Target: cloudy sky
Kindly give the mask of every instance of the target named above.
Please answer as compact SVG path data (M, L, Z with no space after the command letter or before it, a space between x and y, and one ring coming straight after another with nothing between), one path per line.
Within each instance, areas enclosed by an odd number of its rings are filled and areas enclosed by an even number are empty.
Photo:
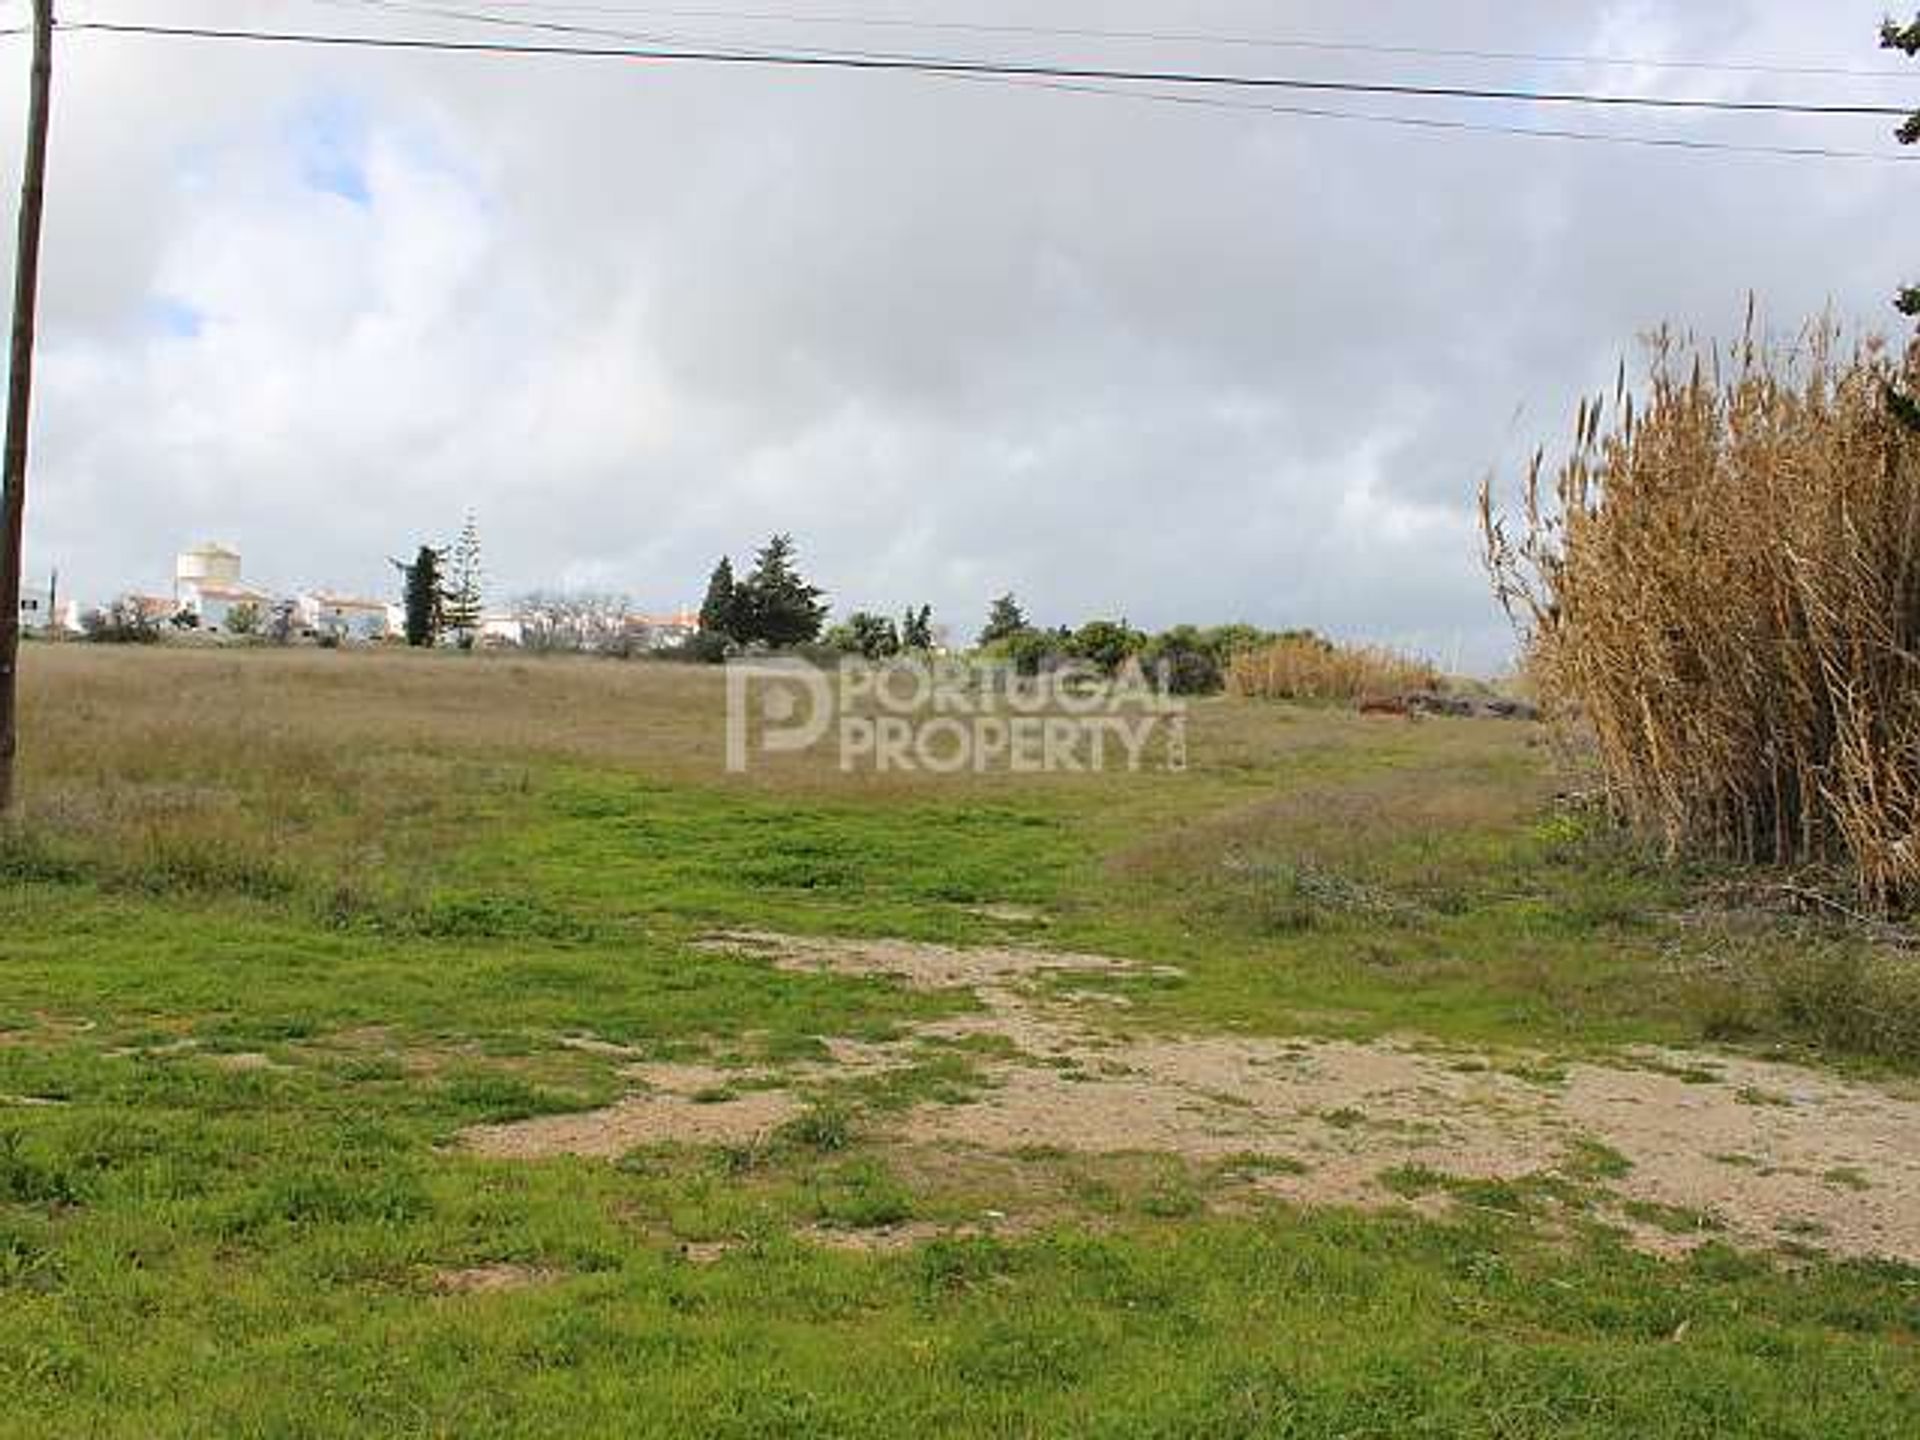
M926 603L961 632L1006 588L1050 623L1121 614L1144 626L1239 619L1383 639L1490 666L1508 643L1476 567L1471 494L1488 470L1510 478L1657 321L1728 333L1753 291L1780 328L1830 305L1843 322L1888 327L1887 292L1919 269L1920 168L1677 151L1401 127L953 79L272 47L73 33L59 41L28 543L28 574L89 598L167 584L173 550L204 537L233 542L258 582L389 591L387 558L477 518L496 595L559 585L620 590L653 609L697 600L713 559L786 529L840 609ZM438 7L708 42L1443 83L1920 104L1920 76L1872 45L1884 0L1466 3L1060 0L1044 9L992 0L602 0L574 5L437 0ZM1887 120L1744 118L1311 96L1303 104L1399 115L1897 153ZM166 4L66 0L62 15L568 44L568 37L342 0ZM1592 56L1832 65L1885 75L1809 76L998 32L955 24L1036 23L1046 26ZM17 174L28 50L0 40L0 164Z

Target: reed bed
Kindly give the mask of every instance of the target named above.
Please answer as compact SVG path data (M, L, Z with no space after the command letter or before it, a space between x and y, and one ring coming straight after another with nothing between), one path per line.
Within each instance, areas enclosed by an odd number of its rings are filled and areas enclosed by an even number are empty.
M1580 405L1572 451L1548 480L1536 455L1519 517L1499 517L1487 488L1480 494L1485 556L1497 593L1524 632L1529 670L1552 720L1596 755L1608 804L1622 820L1657 839L1669 854L1693 852L1767 864L1841 863L1871 906L1911 906L1920 889L1920 439L1893 414L1889 392L1914 385L1920 366L1871 340L1846 346L1831 323L1814 324L1789 346L1758 342L1750 320L1745 340L1727 355L1662 332L1652 341L1644 400L1629 395L1624 366L1610 410L1601 398Z
M1288 635L1272 643L1236 654L1229 668L1226 687L1231 694L1249 698L1346 702L1396 699L1411 693L1439 689L1443 679L1438 670L1426 661L1384 647L1340 645L1314 635Z

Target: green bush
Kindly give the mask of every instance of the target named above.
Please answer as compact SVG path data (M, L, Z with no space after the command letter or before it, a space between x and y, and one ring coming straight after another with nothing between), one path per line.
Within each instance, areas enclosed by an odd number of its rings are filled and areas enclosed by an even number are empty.
M657 652L660 658L668 661L697 664L720 664L725 661L734 643L727 635L712 632L702 631L689 636L681 642Z
M822 645L833 651L861 656L871 661L885 660L899 654L903 648L899 628L891 618L863 611L851 614L846 621L831 628L822 639Z
M1218 692L1225 682L1221 659L1203 632L1190 625L1183 625L1153 638L1140 653L1139 658L1150 680L1173 695L1203 695Z
M1030 677L1055 668L1072 658L1069 641L1061 632L1025 630L1000 638L982 651L985 658L1005 661L1020 675Z
M1129 626L1125 619L1117 621L1100 619L1089 621L1074 633L1069 644L1070 653L1076 658L1084 660L1108 675L1117 672L1126 661L1141 653L1147 646L1147 636Z

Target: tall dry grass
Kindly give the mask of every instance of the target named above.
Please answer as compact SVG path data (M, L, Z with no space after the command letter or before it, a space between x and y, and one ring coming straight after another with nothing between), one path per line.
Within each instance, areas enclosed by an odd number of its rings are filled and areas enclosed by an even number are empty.
M1288 635L1268 645L1235 654L1227 674L1227 692L1241 697L1311 701L1349 701L1390 698L1439 687L1443 680L1438 670L1426 661L1382 647L1340 645L1314 635Z
M0 827L0 875L71 872L141 889L238 893L269 899L303 892L370 895L428 885L436 867L493 814L518 802L531 765L576 763L666 773L722 773L722 677L697 667L368 650L62 645L34 644L23 654L20 806L16 823Z
M473 840L541 820L540 798L559 771L622 774L665 787L733 791L802 805L1048 804L1116 826L1160 824L1170 789L1119 770L1099 775L843 773L830 743L811 751L757 757L748 776L726 772L727 679L719 667L603 660L586 656L435 652L365 648L134 646L34 643L23 652L20 810L16 823L0 824L0 887L15 878L90 878L119 888L313 899L333 909L406 909L437 888ZM1194 771L1166 783L1195 796L1215 779L1292 763L1289 757L1377 746L1381 737L1327 720L1276 728L1255 707L1197 706L1188 721Z
M1692 850L1757 862L1840 861L1851 868L1863 898L1878 907L1920 899L1920 435L1904 431L1886 403L1890 384L1912 385L1917 367L1872 341L1848 348L1824 321L1784 348L1755 341L1750 320L1745 341L1727 356L1662 333L1652 344L1645 399L1636 405L1622 371L1610 417L1601 399L1581 404L1572 454L1546 484L1538 456L1527 478L1524 512L1510 530L1484 488L1480 499L1487 560L1498 594L1526 634L1530 670L1553 717L1592 741L1613 810L1675 851Z

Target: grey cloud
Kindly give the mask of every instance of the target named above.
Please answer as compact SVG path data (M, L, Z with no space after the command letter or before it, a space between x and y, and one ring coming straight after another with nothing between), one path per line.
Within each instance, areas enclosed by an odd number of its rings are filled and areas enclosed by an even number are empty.
M1660 319L1726 334L1753 290L1786 326L1830 303L1844 319L1893 324L1884 296L1908 268L1914 188L1898 167L1769 161L1415 131L972 83L495 60L219 50L75 36L64 42L57 130L29 566L58 564L90 594L162 580L174 546L210 534L238 541L261 578L387 588L386 556L453 529L472 504L500 590L568 582L623 589L660 607L695 598L712 558L788 528L839 602L893 608L927 599L962 632L1009 586L1051 621L1122 612L1141 624L1236 618L1400 639L1492 664L1506 643L1475 566L1471 488L1490 467L1510 475ZM1873 66L1878 4L1644 4L1431 7L1166 3L1049 9L1050 23L1342 35L1506 49L1813 56ZM1330 74L1423 74L1731 94L1898 89L1834 82L1163 47L1148 58ZM1141 47L886 33L866 44L1139 59ZM316 184L301 135L332 120L364 173L364 204ZM1552 122L1708 136L1783 137L1785 124L1554 113ZM347 10L286 3L258 13L325 28L361 23ZM1834 143L1891 148L1878 121L1820 127ZM0 95L0 163L17 154L19 105ZM168 333L169 304L201 314L198 333ZM1457 115L1458 109L1379 101L1351 108Z

